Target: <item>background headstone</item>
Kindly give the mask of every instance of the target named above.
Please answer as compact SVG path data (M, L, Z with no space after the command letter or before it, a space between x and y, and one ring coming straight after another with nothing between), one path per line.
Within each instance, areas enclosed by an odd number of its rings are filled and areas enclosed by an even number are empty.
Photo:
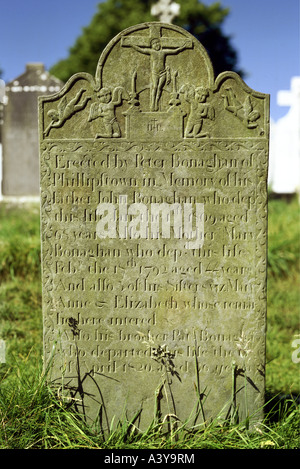
M180 9L180 4L176 3L171 0L159 0L156 4L152 5L151 10L151 14L159 19L159 21L166 23L172 23L173 19L177 16L179 15Z
M39 153L38 130L38 96L54 93L61 89L63 83L45 71L43 64L37 63L29 63L26 67L26 71L14 80L6 85L3 113L2 136L2 196L38 196L40 191L39 186Z
M300 192L300 77L293 77L291 81L291 89L279 91L277 97L278 105L290 107L287 114L276 122L271 122L270 155L269 183L272 191L276 194L295 194Z
M138 428L145 429L154 418L179 419L191 426L213 418L261 418L264 395L266 300L267 180L269 124L269 96L252 90L233 72L222 73L215 81L211 63L203 46L184 29L163 23L148 23L135 26L122 32L111 41L99 59L95 78L85 72L74 75L57 95L40 98L41 205L44 344L45 367L51 362L50 382L91 422L98 418L104 431L124 418L134 419Z
M0 199L1 197L2 177L2 134L3 116L4 101L5 91L5 83L1 78L0 80Z

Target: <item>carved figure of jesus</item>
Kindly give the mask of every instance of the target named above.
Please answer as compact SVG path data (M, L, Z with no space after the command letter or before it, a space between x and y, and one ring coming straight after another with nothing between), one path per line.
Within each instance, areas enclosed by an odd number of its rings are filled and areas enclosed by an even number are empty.
M150 111L158 111L158 106L161 95L165 84L170 82L170 74L169 67L166 67L166 56L176 54L182 51L186 48L186 44L174 49L163 49L159 38L153 38L150 43L150 48L147 48L132 44L131 45L135 50L139 52L150 56L151 60L151 72L150 95Z

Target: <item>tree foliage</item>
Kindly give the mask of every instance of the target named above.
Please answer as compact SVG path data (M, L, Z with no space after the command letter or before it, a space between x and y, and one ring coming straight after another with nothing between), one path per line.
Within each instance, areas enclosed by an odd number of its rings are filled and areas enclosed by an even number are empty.
M158 0L108 0L98 4L98 9L88 26L83 28L82 33L76 40L74 45L70 48L68 57L60 61L51 68L50 72L63 81L67 81L72 75L78 72L87 72L94 75L99 56L109 41L122 30L134 25L150 21L158 21L151 14L151 6ZM208 6L197 0L175 0L181 6L179 16L173 20L173 24L183 27L198 39L208 51L214 67L215 75L227 70L235 71L243 76L243 72L237 68L237 54L230 42L231 38L222 33L222 24L230 9L222 8L220 1Z

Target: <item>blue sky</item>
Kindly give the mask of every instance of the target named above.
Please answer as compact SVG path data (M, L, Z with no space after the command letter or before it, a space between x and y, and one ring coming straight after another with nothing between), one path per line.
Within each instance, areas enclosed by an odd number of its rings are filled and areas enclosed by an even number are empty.
M292 76L300 75L300 42L299 38L300 0L220 0L223 7L229 7L231 11L223 25L224 34L232 36L232 44L238 52L239 65L247 74L245 81L254 90L271 94L271 116L275 121L287 112L289 108L279 107L276 103L276 93L282 89L289 89ZM81 33L83 27L89 24L96 11L99 0L16 0L12 1L0 0L0 16L1 20L0 35L0 67L3 71L3 79L7 82L24 73L26 62L43 62L48 69L59 60L66 57L69 49ZM215 2L215 0L202 0L207 5Z

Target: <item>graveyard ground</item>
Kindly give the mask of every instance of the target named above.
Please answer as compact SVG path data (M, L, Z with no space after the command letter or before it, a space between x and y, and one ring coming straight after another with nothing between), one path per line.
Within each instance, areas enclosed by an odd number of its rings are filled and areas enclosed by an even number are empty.
M151 427L144 435L137 435L132 425L125 423L105 440L98 434L91 433L84 425L45 385L42 370L42 329L40 263L39 209L37 205L16 207L0 204L0 338L6 343L6 363L0 363L0 449L31 448L158 448L185 449L209 448L220 449L228 448L253 449L259 448L272 449L299 448L299 432L300 356L299 347L300 271L299 267L300 233L299 203L296 199L289 203L279 200L269 200L268 318L266 385L266 419L255 432L247 432L244 423L221 426L215 421L193 434L179 426L172 426L170 434L166 434L167 423Z

